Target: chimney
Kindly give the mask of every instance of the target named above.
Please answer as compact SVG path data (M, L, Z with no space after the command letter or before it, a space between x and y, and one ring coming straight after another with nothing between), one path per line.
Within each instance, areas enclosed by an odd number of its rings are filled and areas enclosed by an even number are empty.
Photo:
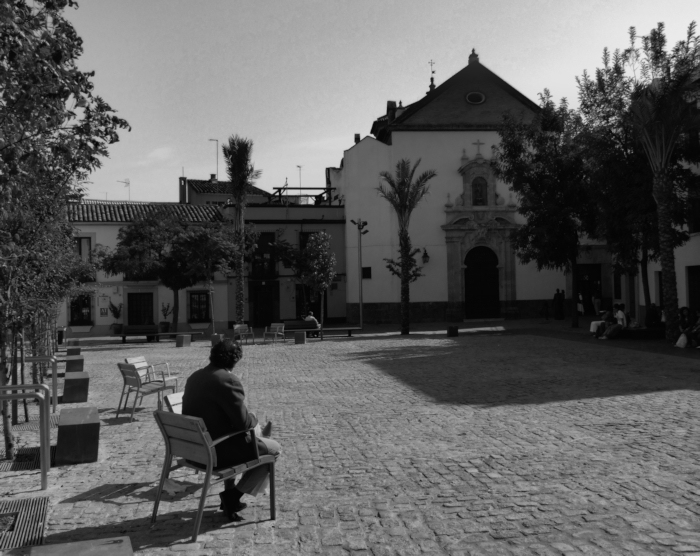
M390 123L395 119L396 107L396 102L394 101L387 101L387 111L386 116L387 114L388 122Z
M217 179L216 174L210 174L210 182L213 183L217 183Z
M357 132L354 136L354 140L355 144L359 143L360 141L360 134L358 133Z
M188 204L188 185L186 177L179 177L179 204Z
M479 57L477 53L476 55L475 49L472 49L472 52L469 57L468 62L469 65L476 64L480 63L479 62Z

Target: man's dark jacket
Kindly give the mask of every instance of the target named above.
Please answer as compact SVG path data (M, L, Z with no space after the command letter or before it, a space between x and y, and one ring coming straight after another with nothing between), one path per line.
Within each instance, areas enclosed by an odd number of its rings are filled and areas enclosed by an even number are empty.
M240 380L232 373L224 369L218 369L210 365L193 373L188 379L185 387L183 399L183 414L202 418L213 441L225 435L255 427L257 423L255 416L247 410L244 400L245 394ZM254 444L245 441L248 435L242 434L225 441L216 446L217 466L228 466L249 461L255 458Z

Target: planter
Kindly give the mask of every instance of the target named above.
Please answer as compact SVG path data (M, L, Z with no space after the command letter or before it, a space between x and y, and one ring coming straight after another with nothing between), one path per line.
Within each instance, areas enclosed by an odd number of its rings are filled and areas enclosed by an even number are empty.
M159 332L162 333L168 333L170 330L170 322L166 321L161 321L159 324Z

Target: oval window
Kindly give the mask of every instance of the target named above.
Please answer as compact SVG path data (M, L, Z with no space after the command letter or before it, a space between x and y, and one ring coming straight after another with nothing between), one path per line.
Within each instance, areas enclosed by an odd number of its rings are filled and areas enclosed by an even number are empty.
M477 92L471 92L466 95L466 100L471 104L480 104L484 102L485 100L485 96L483 93Z

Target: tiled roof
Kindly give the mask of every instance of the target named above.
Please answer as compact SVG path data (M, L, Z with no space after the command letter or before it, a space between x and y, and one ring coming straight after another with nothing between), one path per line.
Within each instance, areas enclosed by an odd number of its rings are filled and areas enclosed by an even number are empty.
M227 194L230 190L230 182L224 181L211 182L210 180L198 180L188 179L188 183L195 192L202 194ZM254 186L250 186L250 195L257 195L268 196L271 194Z
M216 205L195 205L175 203L158 203L127 201L105 201L84 199L77 203L68 203L68 218L70 222L85 222L126 223L134 221L138 217L142 217L156 210L166 209L181 219L190 222L205 222L222 218Z

